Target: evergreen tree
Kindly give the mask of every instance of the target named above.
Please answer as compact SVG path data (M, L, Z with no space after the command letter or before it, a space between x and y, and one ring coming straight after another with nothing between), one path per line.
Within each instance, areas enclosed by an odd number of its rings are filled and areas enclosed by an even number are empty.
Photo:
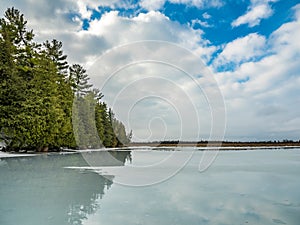
M92 86L92 85L87 82L89 82L89 78L87 74L86 75L86 71L81 65L77 64L73 64L69 69L70 75L69 74L69 79L72 85L73 89L77 96L82 96L86 94Z
M54 39L50 42L47 40L43 43L44 49L43 51L56 66L58 73L60 79L56 82L59 82L59 97L60 105L63 109L66 117L64 123L65 131L62 135L66 146L71 147L75 147L75 139L73 134L72 121L72 113L73 97L74 95L72 90L70 81L67 79L69 66L67 60L67 55L64 54L62 48L63 45L61 41L56 41L58 40Z
M32 62L31 57L33 53L31 50L33 47L32 39L33 35L32 31L26 31L26 22L23 15L16 9L12 8L7 10L5 13L5 17L0 19L0 49L1 53L0 72L0 79L1 83L0 90L0 128L5 137L6 144L17 145L21 144L22 140L16 134L17 130L21 130L23 126L19 122L16 117L20 115L23 109L22 106L26 98L23 91L28 89L28 82L32 77Z
M67 76L69 66L67 60L67 55L64 54L62 48L63 45L61 41L57 41L56 39L53 39L50 43L47 39L47 41L43 43L44 48L46 53L54 63L55 63L60 74Z

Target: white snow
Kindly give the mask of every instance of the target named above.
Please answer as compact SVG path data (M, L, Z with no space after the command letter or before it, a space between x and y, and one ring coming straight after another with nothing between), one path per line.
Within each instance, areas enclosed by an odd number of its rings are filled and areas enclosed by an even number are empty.
M15 157L19 157L30 156L34 156L34 154L15 154L3 152L0 151L0 158L4 158Z

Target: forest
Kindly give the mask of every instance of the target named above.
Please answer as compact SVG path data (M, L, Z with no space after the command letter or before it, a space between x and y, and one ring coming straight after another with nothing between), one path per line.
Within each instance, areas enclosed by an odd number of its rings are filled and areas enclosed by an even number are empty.
M0 19L0 140L5 146L6 151L32 150L38 152L56 150L63 148L76 148L80 149L106 147L119 147L129 144L132 135L131 131L127 133L124 124L116 118L113 112L102 99L103 97L101 90L96 89L89 82L89 77L86 70L82 65L76 64L70 65L63 51L63 43L57 40L47 40L42 43L35 42L33 30L28 30L26 19L20 11L14 8L9 8L5 13L4 17Z

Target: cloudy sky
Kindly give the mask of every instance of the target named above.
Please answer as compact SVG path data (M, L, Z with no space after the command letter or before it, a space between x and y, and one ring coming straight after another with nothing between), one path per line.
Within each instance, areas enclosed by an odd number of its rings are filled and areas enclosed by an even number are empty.
M6 8L14 6L22 11L29 22L28 26L34 30L36 41L56 39L63 41L65 52L68 56L69 62L83 64L88 70L94 85L101 89L109 106L113 107L117 117L124 122L127 128L133 130L135 141L159 140L164 139L192 140L209 138L231 140L265 140L300 139L300 5L298 0L121 0L55 0L1 0L0 11L3 16Z

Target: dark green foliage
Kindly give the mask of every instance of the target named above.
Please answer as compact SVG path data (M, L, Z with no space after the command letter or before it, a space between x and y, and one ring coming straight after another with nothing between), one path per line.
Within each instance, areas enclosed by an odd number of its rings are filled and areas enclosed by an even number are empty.
M75 64L69 68L66 55L62 52L62 42L56 40L46 41L43 45L33 42L33 31L28 31L26 27L27 22L18 10L11 8L6 11L5 17L0 19L0 140L4 141L8 150L33 149L40 151L46 151L50 148L71 147L92 148L121 146L128 143L129 139L126 134L124 125L115 119L113 113L101 100L103 96L99 90L91 90L92 85L88 83L89 79L85 69L81 65Z

